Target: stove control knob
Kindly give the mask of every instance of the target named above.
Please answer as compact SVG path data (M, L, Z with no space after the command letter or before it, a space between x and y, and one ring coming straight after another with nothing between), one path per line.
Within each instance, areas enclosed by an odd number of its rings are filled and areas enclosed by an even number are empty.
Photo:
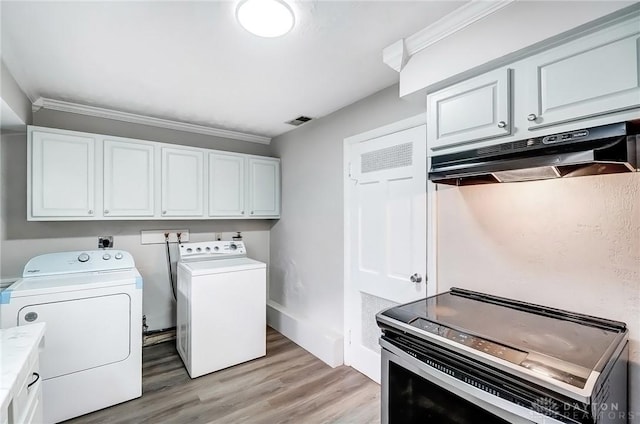
M79 255L77 259L78 259L79 262L87 262L90 258L88 254L87 253L83 253Z
M107 253L105 253L102 258L104 259L102 260L107 260L111 259L111 255Z
M237 245L235 243L231 243L229 246L230 250L235 251L237 249Z
M120 252L119 252L115 254L115 259L118 260L124 259L123 258L123 254Z

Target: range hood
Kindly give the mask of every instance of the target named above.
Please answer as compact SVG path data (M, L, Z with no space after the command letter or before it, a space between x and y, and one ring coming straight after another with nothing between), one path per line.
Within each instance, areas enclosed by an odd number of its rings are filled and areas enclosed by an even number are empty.
M436 183L455 185L465 185L522 181L637 171L640 166L640 122L632 121L612 124L511 142L432 157L428 179Z

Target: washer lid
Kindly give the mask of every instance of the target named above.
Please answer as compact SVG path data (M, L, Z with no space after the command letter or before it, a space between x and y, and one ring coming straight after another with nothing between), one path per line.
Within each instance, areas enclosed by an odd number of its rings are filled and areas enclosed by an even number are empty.
M139 273L136 269L128 269L130 270L100 272L80 273L21 278L2 292L2 303L7 303L11 297L19 297L84 290L103 288L126 285L134 285L138 288L142 288L142 279Z
M233 259L218 259L206 261L202 261L185 263L183 262L179 264L179 267L184 269L189 272L192 276L214 274L231 272L235 272L254 269L261 269L266 268L266 264L249 258L235 258Z

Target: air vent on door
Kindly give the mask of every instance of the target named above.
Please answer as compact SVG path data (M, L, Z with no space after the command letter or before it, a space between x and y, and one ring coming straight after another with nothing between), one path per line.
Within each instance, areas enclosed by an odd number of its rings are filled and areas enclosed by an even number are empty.
M306 116L302 116L302 115L292 120L286 122L286 124L289 124L294 126L298 126L303 124L313 119L311 118Z
M405 143L397 145L373 151L364 153L361 156L361 172L365 173L408 166L412 166L413 148L413 143Z

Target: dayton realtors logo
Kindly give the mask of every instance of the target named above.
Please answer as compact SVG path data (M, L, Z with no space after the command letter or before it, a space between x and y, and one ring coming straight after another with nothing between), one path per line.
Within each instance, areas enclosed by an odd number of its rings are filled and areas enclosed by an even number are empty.
M590 411L594 411L598 421L603 420L609 420L614 421L621 420L630 422L640 415L630 412L625 409L621 408L619 404L614 402L610 403L594 403L589 406L577 403L567 403L561 402L549 397L540 397L531 403L531 408L535 414L553 417L561 416L571 418L579 421L585 419L589 419Z

